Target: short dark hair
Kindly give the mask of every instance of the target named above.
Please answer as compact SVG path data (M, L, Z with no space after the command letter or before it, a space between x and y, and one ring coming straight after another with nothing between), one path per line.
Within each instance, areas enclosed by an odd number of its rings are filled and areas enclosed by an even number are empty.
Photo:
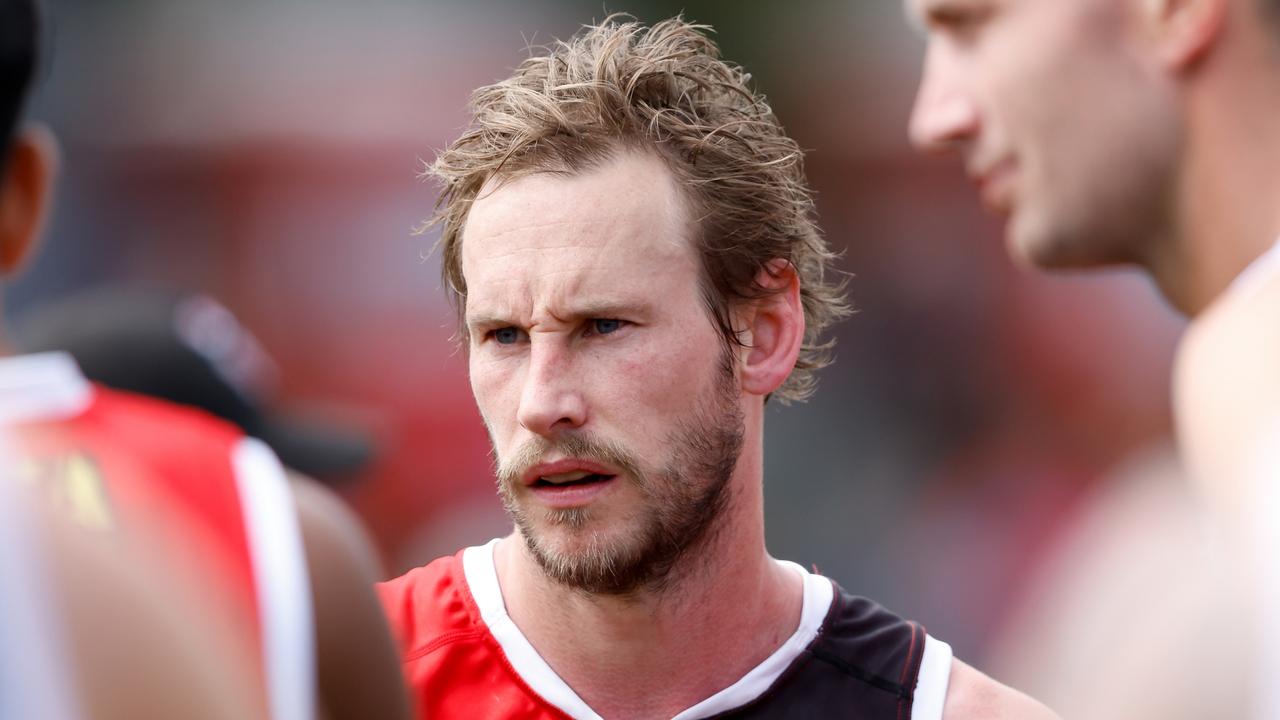
M38 15L35 0L0 0L0 131L3 143L0 147L0 164L5 161L36 69L38 40Z

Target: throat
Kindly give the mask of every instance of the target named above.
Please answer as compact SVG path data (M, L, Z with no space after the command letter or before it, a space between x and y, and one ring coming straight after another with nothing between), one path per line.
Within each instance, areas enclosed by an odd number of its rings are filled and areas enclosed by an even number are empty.
M775 653L800 627L805 588L801 573L770 559L763 553L760 568L718 568L683 578L660 592L624 597L588 596L545 581L536 567L525 564L523 580L513 584L509 605L512 618L536 650L583 701L604 717L630 716L671 717L733 685ZM512 549L521 552L523 544L518 542Z

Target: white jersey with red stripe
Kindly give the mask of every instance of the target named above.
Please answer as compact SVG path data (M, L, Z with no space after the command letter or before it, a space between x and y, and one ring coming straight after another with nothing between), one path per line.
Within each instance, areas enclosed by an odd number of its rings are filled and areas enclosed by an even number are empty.
M313 615L304 549L293 499L284 469L266 445L201 412L97 386L84 379L68 354L50 353L0 359L0 423L20 448L17 474L89 531L158 548L173 582L200 589L201 600L232 627L244 632L252 656L259 658L265 706L274 720L310 720L315 714L315 675Z

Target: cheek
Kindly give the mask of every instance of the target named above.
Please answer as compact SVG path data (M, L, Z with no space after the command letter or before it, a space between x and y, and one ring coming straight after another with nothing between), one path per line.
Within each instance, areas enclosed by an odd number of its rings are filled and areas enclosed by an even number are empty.
M469 375L472 392L483 421L496 442L503 426L504 418L513 417L515 404L518 400L518 387L514 381L515 374L508 368L504 368L501 363L482 360L477 360L473 357L469 363Z
M680 413L686 410L694 398L701 397L705 386L719 371L720 341L713 331L694 333L684 332L676 333L660 342L651 343L630 353L615 366L621 397L631 399L627 404L637 408L662 413Z

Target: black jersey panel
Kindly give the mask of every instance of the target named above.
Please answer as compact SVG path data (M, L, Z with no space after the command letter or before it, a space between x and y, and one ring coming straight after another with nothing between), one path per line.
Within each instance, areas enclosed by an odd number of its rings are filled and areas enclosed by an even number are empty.
M817 637L768 690L753 702L716 716L738 720L754 719L829 718L833 720L910 720L912 697L924 648L925 630L920 625L904 620L867 599L846 593L837 584L831 608Z

